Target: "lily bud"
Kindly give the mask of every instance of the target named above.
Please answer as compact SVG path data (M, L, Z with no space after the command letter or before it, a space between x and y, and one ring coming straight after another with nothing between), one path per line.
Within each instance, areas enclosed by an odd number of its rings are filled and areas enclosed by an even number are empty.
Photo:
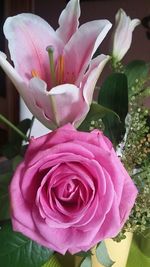
M132 34L136 26L137 26L140 24L140 20L138 19L133 19L133 20L128 16L127 15L123 9L119 9L116 15L116 21L114 30L113 34L112 49L112 56L114 61L117 62L121 61L122 59L129 49L131 45L132 39Z

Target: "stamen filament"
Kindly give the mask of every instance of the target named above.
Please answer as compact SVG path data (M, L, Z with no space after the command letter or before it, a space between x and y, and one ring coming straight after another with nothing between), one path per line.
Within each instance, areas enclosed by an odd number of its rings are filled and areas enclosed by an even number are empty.
M48 53L49 57L50 69L50 73L52 82L52 86L55 86L56 84L56 78L54 64L54 48L52 46L48 46L46 49Z

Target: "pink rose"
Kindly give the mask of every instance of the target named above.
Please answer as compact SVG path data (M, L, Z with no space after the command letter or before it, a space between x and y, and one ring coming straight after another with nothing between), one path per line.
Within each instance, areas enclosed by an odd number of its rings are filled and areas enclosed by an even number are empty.
M106 238L116 236L126 221L133 206L137 194L137 190L131 179L116 154L110 141L105 137L101 131L95 130L90 133L76 131L70 123L46 135L36 139L31 139L24 161L20 164L15 173L10 186L11 206L11 212L13 229L22 233L40 244L64 254L68 251L73 254L82 251L88 250L98 242Z

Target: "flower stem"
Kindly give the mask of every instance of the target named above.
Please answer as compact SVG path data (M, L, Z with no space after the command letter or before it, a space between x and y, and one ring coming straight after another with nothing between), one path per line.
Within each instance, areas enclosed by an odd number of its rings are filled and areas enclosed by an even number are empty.
M32 116L31 123L31 124L27 138L30 139L31 133L31 132L35 118L36 117Z
M13 124L8 120L1 114L0 115L0 121L1 121L10 127L15 131L21 136L23 140L28 141L28 139L26 135Z

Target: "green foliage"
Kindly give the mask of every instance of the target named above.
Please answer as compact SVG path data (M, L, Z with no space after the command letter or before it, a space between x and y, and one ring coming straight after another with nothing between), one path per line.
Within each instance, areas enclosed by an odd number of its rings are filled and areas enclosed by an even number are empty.
M53 251L50 250L41 246L29 239L20 234L13 231L12 230L10 222L8 220L7 224L5 221L5 224L1 224L0 237L0 260L1 266L10 267L40 267L53 255Z
M62 265L57 258L56 254L54 254L50 259L50 260L45 263L42 267L64 267Z
M98 101L99 104L113 111L119 116L120 120L120 122L117 118L112 112L112 114L108 114L103 118L103 122L105 127L104 132L114 144L115 145L117 145L122 138L125 132L125 118L127 114L128 110L128 88L127 79L126 75L125 75L121 73L113 73L105 80L99 92Z
M15 171L20 162L24 159L23 158L21 155L17 155L10 161L12 161L12 165L13 171Z
M150 228L146 231L145 236L141 235L142 234L135 235L134 240L135 238L136 243L145 256L150 257Z
M118 114L120 118L120 119L122 122L125 118L128 111L128 88L127 79L126 75L125 75L121 73L113 73L106 79L100 89L98 99L98 103L112 110Z
M8 172L4 174L0 174L0 221L5 220L9 218L9 203L8 188L10 180L12 176L12 172Z
M18 154L20 154L23 138L19 135L17 131L13 131L12 134L11 138L8 144L7 144L1 148L0 149L1 154L10 159L14 157ZM31 121L30 119L26 119L22 121L21 121L17 127L25 136L27 132L30 129L31 125Z
M90 110L87 115L85 119L79 127L78 130L85 131L87 131L92 130L96 128L99 129L104 130L104 125L102 119L104 119L107 115L107 117L112 116L119 122L120 120L119 116L112 110L96 103L94 101L91 105Z
M0 221L2 221L8 219L9 219L10 215L9 214L9 195L8 191L10 182L13 175L13 173L17 166L19 164L22 159L23 158L19 155L16 156L16 157L10 160L6 160L2 163L0 163Z
M92 256L92 251L90 250L86 251L87 252L83 251L82 251L74 255L76 255L80 257L85 257L83 258L90 256Z
M149 267L150 265L150 255L149 253L147 257L140 248L136 241L136 239L134 236L133 239L131 246L130 252L127 263L126 267ZM146 245L144 244L143 244L144 246Z
M113 266L114 262L114 261L111 260L107 251L106 245L105 244L103 240L102 242L101 242L97 245L96 252L96 256L99 262L106 267L109 267Z
M129 92L129 96L131 96L137 92L138 94L138 88L142 86L138 86L143 83L147 78L150 67L147 63L141 60L137 60L130 62L125 68L125 73L127 77L128 81Z

